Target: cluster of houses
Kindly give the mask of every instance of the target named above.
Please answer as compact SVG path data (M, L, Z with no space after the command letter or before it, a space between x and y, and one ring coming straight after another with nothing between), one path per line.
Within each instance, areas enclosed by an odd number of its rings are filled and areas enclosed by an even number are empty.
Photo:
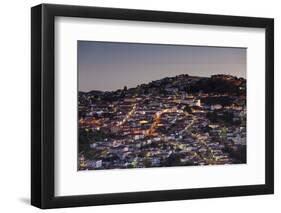
M88 144L89 148L86 150L79 150L79 170L90 169L142 168L153 167L180 166L203 165L214 165L246 163L246 103L245 96L222 93L207 93L201 92L190 94L186 92L180 92L173 87L168 85L165 93L157 95L152 93L144 94L135 94L127 93L121 98L110 101L106 100L96 100L84 94L83 97L79 97L79 131L88 134ZM231 101L226 104L213 103L209 100L227 97ZM193 78L187 78L191 81L197 81ZM155 80L154 84L162 84Z

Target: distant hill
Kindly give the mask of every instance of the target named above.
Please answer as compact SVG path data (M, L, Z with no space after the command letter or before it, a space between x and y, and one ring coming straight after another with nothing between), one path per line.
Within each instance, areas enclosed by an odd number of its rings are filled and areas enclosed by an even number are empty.
M209 93L228 93L240 95L246 95L246 79L237 77L230 75L225 75L221 74L208 77L191 76L185 74L172 77L168 77L161 79L145 84L138 85L137 87L127 89L127 88L124 84L124 89L119 89L115 91L109 91L105 92L96 90L93 90L89 92L79 92L79 97L84 96L91 96L92 98L111 99L118 99L126 96L139 95L166 95L178 93L196 93L200 92Z

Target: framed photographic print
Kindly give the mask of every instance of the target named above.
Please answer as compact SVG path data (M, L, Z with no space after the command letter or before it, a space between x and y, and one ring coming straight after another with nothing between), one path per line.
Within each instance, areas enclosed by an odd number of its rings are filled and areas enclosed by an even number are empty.
M31 43L32 109L31 204L40 208L52 208L97 205L146 202L249 195L272 194L274 190L274 154L273 149L274 127L274 20L269 18L246 17L108 8L43 4L31 8Z

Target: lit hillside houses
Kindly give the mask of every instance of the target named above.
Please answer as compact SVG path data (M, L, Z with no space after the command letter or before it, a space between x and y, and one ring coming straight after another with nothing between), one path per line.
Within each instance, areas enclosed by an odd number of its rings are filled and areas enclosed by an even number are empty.
M94 91L86 93L79 93L78 113L79 117L79 157L78 170L87 170L158 167L177 166L218 165L246 163L246 80L232 76L220 75L213 76L209 78L184 75L166 78L132 88L110 92Z

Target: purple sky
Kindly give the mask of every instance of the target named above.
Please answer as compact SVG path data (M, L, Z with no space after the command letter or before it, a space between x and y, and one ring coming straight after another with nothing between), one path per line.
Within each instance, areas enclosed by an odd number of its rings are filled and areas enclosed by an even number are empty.
M128 88L135 87L139 84L146 83L166 77L175 76L181 74L187 74L195 76L209 76L215 74L230 74L239 77L246 78L246 48L229 48L198 46L176 45L150 44L124 43L110 42L78 41L78 63L79 91L88 91L95 90L110 91L122 88L126 85Z

